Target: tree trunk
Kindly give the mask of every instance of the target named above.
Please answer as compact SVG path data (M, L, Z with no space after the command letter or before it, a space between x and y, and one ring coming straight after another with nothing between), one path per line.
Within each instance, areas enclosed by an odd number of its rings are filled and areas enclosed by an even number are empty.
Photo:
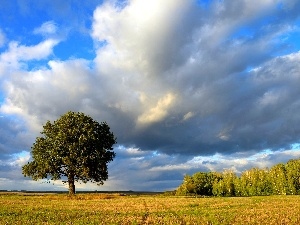
M68 177L69 189L69 195L75 195L75 187L74 180L74 176L70 176Z

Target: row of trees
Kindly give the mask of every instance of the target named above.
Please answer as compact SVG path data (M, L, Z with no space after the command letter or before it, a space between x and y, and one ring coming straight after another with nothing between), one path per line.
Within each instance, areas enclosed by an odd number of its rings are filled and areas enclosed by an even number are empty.
M298 159L291 160L284 164L280 163L269 169L265 169L253 168L244 172L238 177L232 170L226 170L222 173L214 172L197 172L191 176L187 175L184 178L183 182L176 191L176 195L195 195L218 196L249 196L272 195L295 195L300 194L300 158Z

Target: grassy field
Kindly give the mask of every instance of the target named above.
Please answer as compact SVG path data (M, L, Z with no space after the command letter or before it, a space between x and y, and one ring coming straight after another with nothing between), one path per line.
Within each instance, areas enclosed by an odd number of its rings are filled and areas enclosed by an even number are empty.
M161 195L153 196L123 196L116 194L80 194L73 197L63 194L30 195L20 194L0 194L0 224L90 224L300 224L300 196L270 196L266 197L202 198L166 197Z

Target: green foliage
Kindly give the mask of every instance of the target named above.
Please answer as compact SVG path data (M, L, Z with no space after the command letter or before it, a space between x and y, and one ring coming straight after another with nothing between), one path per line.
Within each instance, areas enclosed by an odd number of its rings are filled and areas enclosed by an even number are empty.
M213 172L197 172L192 176L186 175L182 184L176 191L176 195L205 195L209 196L213 195L213 185L216 180L218 180L217 181L221 179L221 174Z
M235 188L234 184L237 177L233 171L229 170L225 170L222 174L221 178L219 181L217 180L216 179L213 185L213 189L212 193L216 196L234 196L235 194Z
M207 195L209 196L213 194L213 186L214 182L219 180L221 177L221 175L217 173L211 172L206 173L200 172L193 174L193 178L195 185L195 190L196 194L201 195Z
M284 164L281 163L274 166L270 169L269 175L271 180L273 192L273 194L286 195L287 193L287 184L286 173Z
M52 123L49 120L43 127L42 136L37 138L32 147L32 155L33 161L23 166L22 169L24 176L31 176L33 180L46 179L56 180L66 176L68 179L70 194L74 194L75 190L74 181L80 181L84 183L89 181L94 182L100 185L108 178L107 163L113 160L115 154L112 147L116 142L114 135L110 130L109 126L105 122L99 123L83 113L68 112Z
M253 168L247 171L246 171L241 174L240 179L236 180L235 186L236 192L236 196L253 196L268 195L272 194L272 189L269 177L269 171L266 169L264 169Z
M204 172L198 172L191 176L186 175L182 184L178 188L176 194L179 195L188 195L195 194L211 196L211 195L218 196L255 196L278 195L291 195L300 194L300 159L289 160L286 165L281 163L273 166L270 170L266 168L266 169L253 168L242 173L239 178L232 170L225 170L222 174L211 172L206 173Z
M300 194L300 159L296 160L289 160L285 166L286 176L288 189L288 193L291 194Z
M179 187L176 192L176 195L184 195L195 194L195 187L194 182L192 177L188 175L185 175L183 181L183 182Z

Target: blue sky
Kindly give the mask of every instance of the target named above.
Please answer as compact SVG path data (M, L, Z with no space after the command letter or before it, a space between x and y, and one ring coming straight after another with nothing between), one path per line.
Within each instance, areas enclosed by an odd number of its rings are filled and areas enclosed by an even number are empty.
M173 189L180 185L184 175L200 171L219 171L231 169L238 173L253 167L264 168L299 157L300 127L300 97L300 2L293 0L249 0L231 1L172 0L84 1L62 1L45 0L39 1L3 0L0 7L0 189L53 190L66 190L65 186L59 181L55 181L54 185L22 177L21 168L30 158L30 147L48 119L52 121L69 110L84 112L99 121L107 121L119 141L115 148L117 156L109 166L109 180L99 187L93 184L76 184L78 190L144 190L161 191Z

